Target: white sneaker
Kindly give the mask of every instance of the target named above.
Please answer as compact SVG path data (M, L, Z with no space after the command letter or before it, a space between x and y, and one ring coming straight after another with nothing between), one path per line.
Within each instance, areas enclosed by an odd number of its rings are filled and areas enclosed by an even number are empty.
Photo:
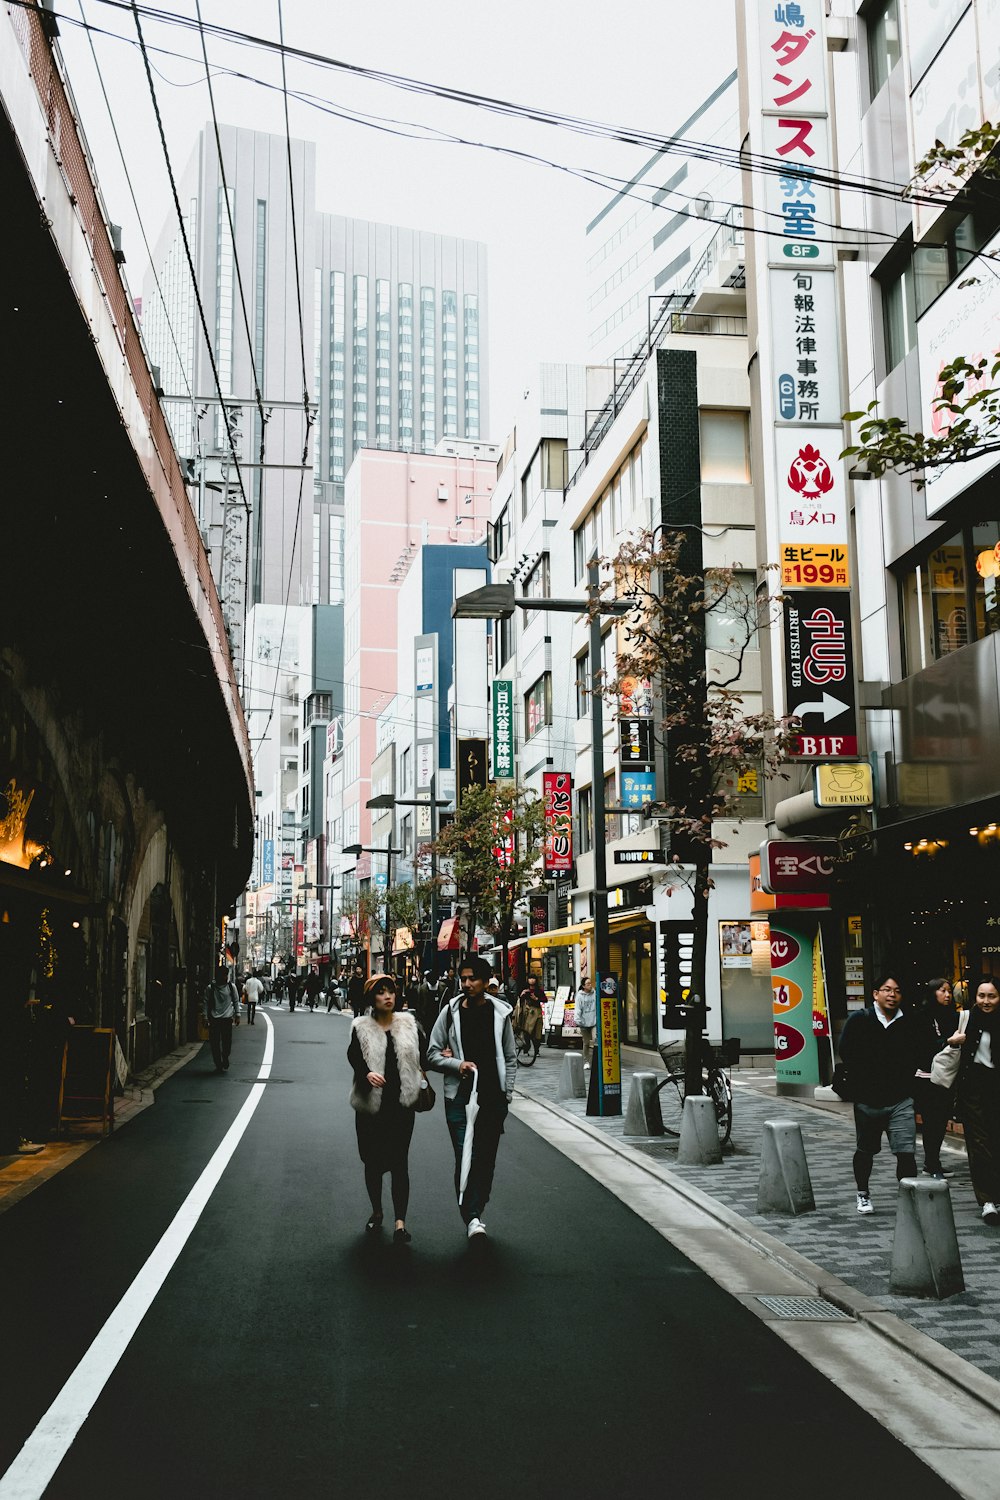
M467 1230L467 1235L470 1240L476 1237L486 1235L486 1227L481 1219L475 1217L470 1220Z
M992 1202L987 1202L983 1207L981 1216L983 1221L991 1225L996 1225L1000 1224L1000 1206Z
M872 1214L874 1211L872 1203L869 1195L858 1191L857 1196L857 1212L860 1214Z

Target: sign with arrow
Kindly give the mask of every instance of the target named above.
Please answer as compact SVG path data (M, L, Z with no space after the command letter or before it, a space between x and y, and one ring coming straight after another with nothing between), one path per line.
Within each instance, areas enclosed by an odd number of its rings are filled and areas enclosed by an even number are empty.
M801 731L790 752L793 758L824 761L841 758L856 758L858 752L856 695L851 638L850 594L842 591L815 591L804 597L789 595L784 610L785 698L788 713L800 721Z

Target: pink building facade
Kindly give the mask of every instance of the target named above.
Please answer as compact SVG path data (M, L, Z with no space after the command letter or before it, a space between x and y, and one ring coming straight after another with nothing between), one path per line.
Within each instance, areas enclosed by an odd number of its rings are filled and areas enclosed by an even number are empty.
M425 545L467 544L484 541L492 491L496 483L497 448L485 443L462 442L449 444L448 453L424 454L363 450L350 468L345 487L345 536L343 845L371 842L371 814L365 805L371 794L371 766L376 754L376 721L397 691L397 607L399 588L418 550ZM372 873L371 856L361 854L354 865L357 879L364 880ZM419 634L420 624L415 619L413 634Z

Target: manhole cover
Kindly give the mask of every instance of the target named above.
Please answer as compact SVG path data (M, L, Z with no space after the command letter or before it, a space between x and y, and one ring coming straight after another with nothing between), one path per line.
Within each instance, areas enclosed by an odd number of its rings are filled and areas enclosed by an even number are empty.
M797 1296L758 1296L757 1301L782 1318L802 1320L853 1320L851 1315L821 1297Z

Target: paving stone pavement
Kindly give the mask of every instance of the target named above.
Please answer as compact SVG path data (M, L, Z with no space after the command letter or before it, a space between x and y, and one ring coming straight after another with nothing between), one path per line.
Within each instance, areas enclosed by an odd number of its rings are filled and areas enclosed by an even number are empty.
M854 1141L852 1111L842 1105L826 1111L807 1103L773 1096L774 1075L755 1070L733 1072L734 1112L732 1139L720 1167L678 1166L676 1137L624 1137L624 1117L589 1118L589 1123L654 1159L659 1166L695 1184L698 1188L994 1378L1000 1380L1000 1230L984 1225L971 1187L966 1156L962 1147L944 1147L966 1290L944 1301L904 1298L890 1294L888 1285L896 1203L895 1161L886 1147L876 1159L870 1188L875 1214L858 1217L852 1168ZM758 1215L756 1207L760 1152L765 1120L794 1120L800 1125L817 1207L814 1212L800 1216ZM564 1053L543 1049L535 1066L518 1070L517 1089L527 1097L555 1103L583 1120L586 1100L557 1098ZM623 1108L627 1104L632 1068L622 1065ZM658 1059L645 1070L660 1071Z

